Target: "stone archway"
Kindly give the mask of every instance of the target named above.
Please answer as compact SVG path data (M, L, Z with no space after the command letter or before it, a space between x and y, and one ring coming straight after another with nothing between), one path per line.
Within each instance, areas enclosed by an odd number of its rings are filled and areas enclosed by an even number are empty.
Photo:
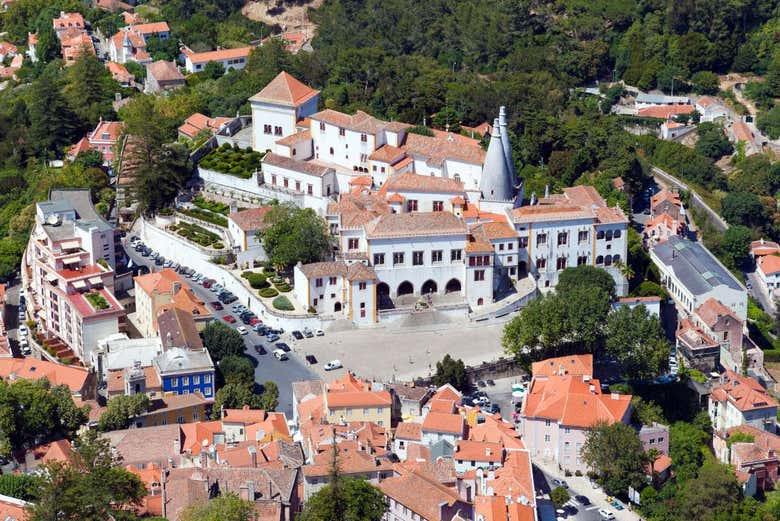
M394 306L391 298L390 297L390 287L385 282L380 282L376 287L376 293L377 297L378 309L392 309Z
M457 278L453 278L446 283L445 289L445 293L449 294L450 293L458 293L462 291L461 282Z
M401 296L409 294L413 294L414 290L412 283L408 281L404 281L398 286L397 295Z
M430 279L423 283L421 291L422 295L430 294L434 294L438 292L438 288L437 284L434 280Z

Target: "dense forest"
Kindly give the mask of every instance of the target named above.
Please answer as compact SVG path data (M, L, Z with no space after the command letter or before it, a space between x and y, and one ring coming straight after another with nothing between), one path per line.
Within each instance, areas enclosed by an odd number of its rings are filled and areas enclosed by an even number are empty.
M634 189L641 186L650 161L712 190L730 190L730 183L705 152L649 139L637 139L623 130L624 122L607 114L621 92L607 92L606 101L575 94L575 87L618 79L645 89L712 91L714 74L737 71L765 74L771 81L776 73L780 95L780 58L775 51L780 20L774 0L645 0L561 0L552 2L504 0L332 0L307 15L318 27L312 51L290 56L277 41L254 50L246 70L225 74L213 69L188 77L187 86L164 98L143 101L146 96L118 86L94 58L84 57L74 66L64 68L50 20L61 10L77 10L106 35L124 25L120 15L93 9L80 0L16 0L0 18L12 42L24 46L28 32L39 32L41 63L26 62L0 98L0 277L12 274L33 217L30 204L54 185L90 185L98 201L111 204L108 179L87 159L60 169L49 168L47 160L58 158L102 117L141 121L155 130L148 139L175 141L177 126L194 111L223 116L249 112L246 100L283 68L322 91L323 106L351 112L360 108L378 116L440 127L491 121L500 105L507 105L518 172L526 179L528 194L581 182L593 182L612 203L625 203L608 180L622 175ZM197 50L245 45L281 29L249 20L241 14L242 0L153 0L136 7L147 20L167 20L175 33L171 43L149 45L154 58L176 58L178 40ZM774 187L759 182L739 191L759 197L774 197ZM772 81L757 89L768 112L773 105ZM116 92L135 98L116 115L111 104ZM147 206L152 209L166 202L158 199ZM771 210L769 222L766 227L774 233Z

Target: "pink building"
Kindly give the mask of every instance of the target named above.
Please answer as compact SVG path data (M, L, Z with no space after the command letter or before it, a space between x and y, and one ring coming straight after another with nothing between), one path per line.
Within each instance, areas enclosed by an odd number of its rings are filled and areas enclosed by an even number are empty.
M581 459L581 451L590 428L598 422L606 422L611 424L616 422L629 423L631 410L630 404L632 396L614 393L602 395L600 382L592 377L592 357L584 357L575 355L546 360L539 367L548 367L554 370L539 373L535 371L521 411L522 420L520 430L532 458L542 458L553 461L563 468L573 472L578 470L585 472L589 469Z
M101 119L95 129L70 148L67 156L70 161L75 160L79 153L88 150L95 150L101 153L104 159L104 163L108 165L114 160L115 154L115 148L124 128L123 122L111 121L104 121Z

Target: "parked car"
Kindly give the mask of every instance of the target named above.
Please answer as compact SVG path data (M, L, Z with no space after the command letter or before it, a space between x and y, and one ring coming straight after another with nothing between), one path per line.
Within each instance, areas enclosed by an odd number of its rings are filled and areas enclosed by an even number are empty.
M324 365L324 369L327 371L334 370L343 367L342 363L337 359L328 362Z
M248 329L244 326L239 326L238 328L237 326L237 331L242 335L247 335L248 333Z
M259 324L255 324L253 328L259 335L264 336L266 335L268 331L267 327L264 324L260 323Z
M267 336L268 341L270 342L274 342L280 339L281 338L277 335L269 332Z
M274 357L281 361L288 360L288 354L283 351L279 349L275 349L273 353Z
M315 331L315 335L318 336L324 336L324 331L320 329L316 329Z
M235 323L236 321L236 319L231 315L226 315L222 317L225 321L231 324Z
M487 379L486 382L488 386L495 386L495 384L494 380L490 379Z
M290 346L287 344L283 342L279 342L275 344L278 349L281 349L286 352L290 352L291 350Z
M317 364L318 361L314 355L308 354L305 358L308 363L312 365Z
M32 354L32 351L29 345L25 344L21 347L22 352L24 355L28 355Z
M150 258L154 260L158 258L159 257L159 253L155 251L152 251L150 254Z
M259 355L263 355L267 354L267 350L265 348L262 344L256 344L254 347L256 351Z
M141 251L141 255L144 257L149 257L151 253L151 250L145 248Z
M250 326L254 326L258 324L261 324L262 322L259 318L255 317L254 317L249 320L249 324Z
M574 499L581 505L583 506L587 506L591 504L590 500L585 496L583 495L576 495Z
M501 412L500 406L497 404L493 403L490 407L490 413L492 414L496 414Z
M28 332L27 326L22 324L22 325L19 326L19 334L22 336L26 336Z
M224 308L222 304L218 301L214 301L209 304L216 310L223 310Z
M207 280L203 282L203 287L207 289L211 288L213 284L213 281L211 280Z
M300 340L304 338L302 333L300 331L294 330L291 334L296 340Z
M552 483L555 487L559 487L563 488L568 489L568 485L565 480L556 479L552 479Z
M154 261L155 265L160 266L162 266L165 261L165 258L160 256L158 256Z
M307 327L306 326L303 330L303 335L307 338L312 338L314 335L311 329Z
M481 380L478 380L477 382L477 386L482 388L486 387L486 385L485 381Z
M603 508L598 510L599 515L601 516L602 520L609 521L614 520L615 518L615 514L608 510Z

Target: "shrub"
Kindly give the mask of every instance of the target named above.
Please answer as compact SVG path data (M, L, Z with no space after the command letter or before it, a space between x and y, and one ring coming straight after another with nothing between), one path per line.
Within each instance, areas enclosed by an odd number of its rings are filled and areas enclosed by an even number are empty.
M251 287L255 289L260 289L265 288L269 285L266 280L266 277L261 274L257 273L251 273L246 277Z
M278 295L278 291L273 288L267 287L262 289L257 293L262 297L267 298L277 297L276 296Z
M317 312L316 308L312 307L314 306L309 306L308 309L308 313L312 314L316 314Z
M96 292L92 292L85 295L85 299L90 303L95 310L99 310L106 309L110 307L108 303L104 297L100 293Z
M71 365L73 361L73 358L69 356L65 356L67 357L63 357L59 360L64 364L69 365Z
M571 477L572 475L571 471L568 469L566 469L564 475L565 473L565 477ZM568 499L567 500L568 502Z
M575 476L580 477L583 475L581 471L582 470L577 469L574 474Z
M278 284L275 284L276 289L280 292L282 293L286 293L290 291L292 289L290 285L286 283L282 283Z
M288 298L284 296L280 296L275 298L272 304L274 308L279 310L286 311L291 311L295 309L294 307Z
M179 213L214 224L221 227L227 227L228 225L227 219L222 215L214 213L198 208L182 210Z
M212 246L215 249L223 249L225 248L224 244L220 242L215 242L217 243L213 243Z
M250 275L254 275L254 272L250 271L243 271L241 275L242 278L249 279L249 277Z

